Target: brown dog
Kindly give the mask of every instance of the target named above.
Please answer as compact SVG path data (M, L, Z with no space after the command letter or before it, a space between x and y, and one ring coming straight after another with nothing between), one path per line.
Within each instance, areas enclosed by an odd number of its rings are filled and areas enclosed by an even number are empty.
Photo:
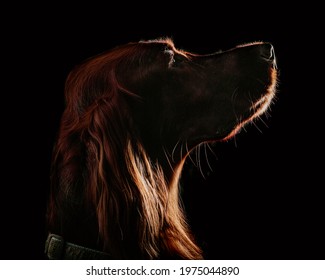
M276 85L276 68L274 50L270 43L258 42L238 46L228 51L205 55L199 55L176 49L171 39L160 39L126 44L87 60L73 70L67 78L65 91L66 105L53 155L51 192L48 209L49 238L45 247L49 258L78 259L202 259L202 253L192 236L179 200L178 183L185 159L193 149L204 143L229 139L244 125L266 111L274 98Z

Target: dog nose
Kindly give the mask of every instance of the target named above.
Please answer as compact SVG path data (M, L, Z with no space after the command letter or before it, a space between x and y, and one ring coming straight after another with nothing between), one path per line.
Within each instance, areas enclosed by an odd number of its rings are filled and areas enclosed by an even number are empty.
M274 68L277 68L276 61L275 53L273 45L269 43L266 43L261 45L261 51L260 49L261 55L262 57L268 61L272 63Z
M262 44L260 49L261 55L264 58L268 60L273 60L275 56L274 49L273 45L269 43L265 43L263 44Z

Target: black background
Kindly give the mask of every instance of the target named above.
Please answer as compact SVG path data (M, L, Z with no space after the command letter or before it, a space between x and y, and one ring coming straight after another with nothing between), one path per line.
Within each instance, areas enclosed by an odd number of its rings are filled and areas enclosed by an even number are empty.
M2 187L2 222L1 231L2 249L0 255L2 259L44 259L43 250L45 238L45 209L49 186L49 168L52 148L63 107L63 89L66 76L74 66L89 57L121 44L165 36L173 38L176 47L200 54L210 53L253 41L269 41L274 45L279 71L279 81L276 101L272 106L268 117L264 116L255 125L249 125L234 139L213 146L213 152L208 155L210 169L204 156L202 160L203 177L199 170L189 159L186 163L182 178L183 199L193 231L209 259L324 259L325 247L323 177L323 145L324 110L322 104L324 89L321 74L323 45L319 42L320 28L316 7L311 8L296 6L286 11L275 3L262 7L246 4L241 7L234 3L229 5L189 4L177 7L171 3L151 2L150 5L135 5L84 7L78 10L65 7L47 8L40 17L20 21L17 30L9 32L12 46L9 58L10 65L9 96L10 101L3 103L3 148L5 167Z

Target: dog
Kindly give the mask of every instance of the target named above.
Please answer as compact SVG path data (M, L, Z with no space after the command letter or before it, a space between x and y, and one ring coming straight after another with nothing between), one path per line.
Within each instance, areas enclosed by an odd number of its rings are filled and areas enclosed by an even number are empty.
M65 106L53 152L51 168L51 187L47 212L48 236L45 249L48 259L204 259L204 253L197 242L186 219L186 214L180 198L179 183L184 163L191 151L206 143L229 140L248 123L254 121L266 112L275 99L277 80L276 60L273 45L267 42L256 42L239 45L231 49L206 55L200 55L176 48L171 38L159 38L121 45L91 58L76 66L67 77L65 88Z

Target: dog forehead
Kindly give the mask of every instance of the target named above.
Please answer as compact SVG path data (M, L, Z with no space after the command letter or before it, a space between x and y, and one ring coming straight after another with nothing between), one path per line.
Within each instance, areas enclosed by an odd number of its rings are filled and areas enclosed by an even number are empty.
M162 37L160 38L148 40L143 40L139 41L139 43L148 44L152 44L167 46L174 48L175 48L173 40L169 37Z
M176 48L172 39L167 37L168 38L160 38L151 40L139 41L139 44L143 45L144 47L148 47L148 49L153 50L155 50L159 52L171 53L174 52L181 52L177 49Z

